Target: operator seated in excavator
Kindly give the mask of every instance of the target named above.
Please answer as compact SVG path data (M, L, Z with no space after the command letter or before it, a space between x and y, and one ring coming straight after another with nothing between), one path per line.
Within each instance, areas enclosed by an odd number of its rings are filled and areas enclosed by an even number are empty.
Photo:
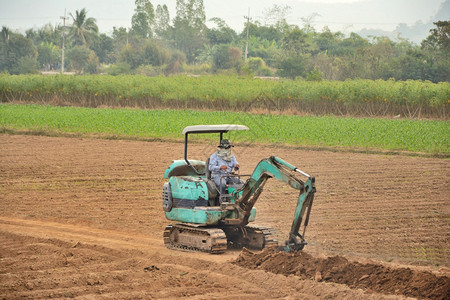
M226 197L227 191L227 184L243 185L245 183L233 174L233 170L238 171L240 167L235 157L231 152L231 147L235 147L226 139L222 139L218 147L218 151L212 154L209 159L209 163L208 168L211 173L211 178L215 183L219 191L220 195L223 195L219 199L220 203L229 201L229 197Z

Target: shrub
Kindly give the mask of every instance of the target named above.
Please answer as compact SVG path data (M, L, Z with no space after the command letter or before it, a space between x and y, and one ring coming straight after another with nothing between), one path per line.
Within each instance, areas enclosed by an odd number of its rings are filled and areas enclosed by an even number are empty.
M124 62L121 62L114 65L111 65L104 70L107 74L115 76L117 75L126 74L131 74L131 66L128 64Z
M134 73L138 75L152 76L156 76L163 75L164 73L164 66L159 66L145 65L141 65L136 69Z
M17 63L12 70L13 75L14 74L29 74L38 73L38 63L35 57L25 56L18 59Z

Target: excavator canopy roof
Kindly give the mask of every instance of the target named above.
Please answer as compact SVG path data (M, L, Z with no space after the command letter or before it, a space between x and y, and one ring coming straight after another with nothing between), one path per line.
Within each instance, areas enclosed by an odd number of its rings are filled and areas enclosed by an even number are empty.
M182 134L195 133L225 133L229 131L249 130L250 129L246 126L242 125L228 124L223 124L219 125L198 125L188 126L183 129Z

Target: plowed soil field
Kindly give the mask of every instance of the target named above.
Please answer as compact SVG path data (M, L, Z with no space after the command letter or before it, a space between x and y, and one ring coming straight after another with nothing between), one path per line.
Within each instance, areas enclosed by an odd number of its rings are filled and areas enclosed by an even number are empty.
M266 251L230 250L221 255L184 252L165 249L162 237L164 228L168 223L162 211L161 191L164 171L172 161L183 157L183 143L110 140L12 135L0 135L0 298L94 298L135 299L144 298L241 299L285 298L290 299L403 299L407 297L442 299L450 299L450 161L446 159L306 150L282 147L248 146L238 145L234 149L243 173L250 174L260 159L273 155L279 156L306 172L316 176L317 192L306 237L308 243L303 252L292 254ZM272 180L267 185L257 204L257 224L276 227L281 242L286 238L293 216L297 193L282 183ZM194 143L189 147L191 158L204 159L215 151L215 144Z

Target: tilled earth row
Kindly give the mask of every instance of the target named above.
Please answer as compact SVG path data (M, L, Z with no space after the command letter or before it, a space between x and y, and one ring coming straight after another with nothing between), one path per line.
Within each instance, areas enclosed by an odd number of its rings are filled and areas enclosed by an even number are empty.
M10 135L0 135L0 295L7 298L24 297L71 297L91 295L125 298L204 297L287 297L291 296L359 298L396 297L389 292L359 285L331 284L323 280L305 279L295 273L291 276L276 275L260 268L252 270L231 264L240 253L232 250L221 256L171 251L163 247L162 234L167 222L162 211L161 192L164 171L173 159L180 159L183 155L183 143L126 141ZM282 147L236 146L234 150L244 173L249 174L260 160L271 155L278 156L316 177L317 192L306 237L309 243L304 251L316 259L337 256L362 263L374 263L396 269L406 267L448 278L450 227L450 161L442 159L305 150ZM274 227L283 241L289 231L298 194L282 183L272 180L267 185L257 204L257 223ZM215 144L206 145L198 143L188 148L193 158L204 159L215 151ZM393 294L420 296L393 291Z

